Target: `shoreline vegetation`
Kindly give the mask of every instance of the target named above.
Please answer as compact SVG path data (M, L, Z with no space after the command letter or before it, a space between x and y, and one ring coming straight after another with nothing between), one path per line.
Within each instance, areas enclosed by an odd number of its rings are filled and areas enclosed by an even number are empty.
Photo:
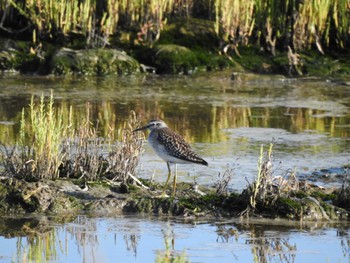
M348 77L350 70L349 62L350 32L350 3L346 0L333 1L319 0L306 1L250 0L187 0L183 1L169 0L132 1L128 0L92 1L69 1L65 0L53 1L9 0L0 2L0 70L4 72L13 71L25 74L86 75L127 74L138 72L154 72L160 74L191 74L196 71L219 70L228 68L235 72L249 72L269 74L282 74L290 77L301 76L316 76L340 78Z
M294 220L341 221L349 219L349 193L348 172L345 176L342 186L338 189L329 189L316 186L306 181L299 181L292 169L277 175L273 168L273 142L267 147L261 146L260 155L257 159L257 176L240 194L229 192L228 186L234 173L232 168L219 175L214 187L200 187L187 183L178 183L177 198L158 198L163 186L150 180L137 179L134 174L143 146L144 138L142 134L132 132L140 123L135 113L131 112L128 120L124 127L106 139L99 137L97 130L90 121L88 106L86 110L86 118L79 123L72 123L72 112L65 112L68 116L61 118L62 113L55 108L53 94L51 94L50 100L46 102L43 94L38 104L32 100L28 108L23 109L19 137L15 145L10 146L1 144L0 161L4 168L0 176L0 214L6 215L32 213L40 213L54 215L87 213L96 215L103 214L142 213L173 216L214 218L227 217L250 217L285 218Z
M174 0L123 1L51 1L9 0L0 2L0 71L44 75L90 75L127 74L145 72L160 74L192 74L197 71L232 70L231 78L240 80L240 73L282 74L290 77L303 76L330 77L347 85L350 71L350 6L347 0L332 1L318 0L308 1L248 0L178 1ZM224 171L213 188L198 188L190 184L180 183L177 198L155 198L161 186L149 180L137 179L134 174L142 148L143 136L131 133L139 124L138 117L132 112L124 127L117 131L111 131L106 138L101 138L96 127L91 123L88 108L85 118L78 123L73 123L72 110L61 112L54 107L54 100L52 95L47 104L43 96L38 104L32 100L29 109L23 109L18 140L12 145L1 144L0 161L4 168L0 177L0 214L35 213L61 214L66 213L118 213L135 212L199 217L254 216L300 220L348 220L350 203L349 197L348 172L341 187L337 189L324 189L297 179L293 171L288 171L281 175L273 174L271 157L273 146L261 150L258 160L257 178L241 193L229 193L227 188L233 171Z

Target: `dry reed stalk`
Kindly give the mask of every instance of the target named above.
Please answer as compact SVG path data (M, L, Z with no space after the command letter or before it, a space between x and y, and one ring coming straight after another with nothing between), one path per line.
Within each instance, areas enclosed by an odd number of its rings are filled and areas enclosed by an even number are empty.
M53 94L47 104L42 94L39 105L35 103L33 97L29 109L29 117L23 109L20 129L19 140L16 146L10 148L4 145L1 150L0 159L5 169L4 175L30 180L55 179L59 177L78 178L88 181L95 181L107 176L115 181L127 183L136 181L134 175L142 148L142 140L132 130L139 126L139 120L133 111L117 138L117 143L111 143L114 139L113 132L109 133L110 137L104 138L100 137L98 129L90 120L90 108L87 104L85 120L77 124L78 128L73 127L72 108L67 112L63 110L56 111L54 107ZM62 117L63 112L65 117Z

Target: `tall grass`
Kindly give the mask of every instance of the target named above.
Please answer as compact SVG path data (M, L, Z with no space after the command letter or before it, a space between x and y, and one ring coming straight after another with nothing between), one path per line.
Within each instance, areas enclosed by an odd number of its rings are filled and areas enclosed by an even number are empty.
M124 17L124 23L128 26L136 26L141 28L137 35L136 43L142 44L146 45L151 46L159 39L161 31L166 23L166 15L170 14L179 2L174 0L159 0L139 1L123 0L120 6L120 10ZM184 5L186 1L182 1L179 5Z
M270 182L271 184L272 162L272 152L273 144L271 143L269 148L266 154L266 156L264 156L264 151L263 146L261 146L260 153L258 161L258 174L256 179L251 188L250 204L253 209L255 209L257 202L264 202L266 198L266 196L268 192L268 186Z
M296 193L299 189L299 182L296 177L295 170L291 170L283 171L283 175L275 175L273 172L273 159L272 161L273 153L273 143L270 143L268 149L264 152L263 144L260 149L260 153L257 166L258 171L257 176L253 183L248 186L246 193L249 198L249 205L246 210L242 212L242 215L247 215L251 212L253 212L258 209L274 204L279 197L290 197L294 193Z
M14 166L18 166L14 170L18 176L25 178L30 177L41 179L45 177L58 178L58 170L62 160L62 155L60 154L60 150L62 139L66 134L68 127L63 127L61 119L56 117L56 114L61 115L61 113L56 113L55 110L52 92L48 104L45 103L43 94L38 105L34 102L34 98L32 97L29 107L29 120L26 119L25 112L23 108L20 129L20 136L18 146L18 150L21 151L21 160L13 162ZM17 157L15 155L11 157Z
M253 15L255 3L255 0L216 0L216 32L223 37L224 40L229 41L235 43L240 43L247 44L250 36L251 36L254 25L254 19Z
M136 180L133 175L142 149L142 142L136 133L131 131L140 125L136 115L133 111L124 126L115 136L115 131L111 130L108 137L100 137L98 129L91 121L89 108L87 105L85 118L75 127L72 120L73 112L72 108L67 112L55 109L53 95L51 94L49 101L45 103L45 97L41 96L39 103L35 103L33 97L27 111L23 109L22 114L19 139L14 148L4 145L0 157L5 169L4 174L29 180L56 179L60 177L73 178L78 178L86 180L98 180L105 177L119 182L130 183Z
M108 0L104 1L90 0L79 1L75 0L40 0L10 0L0 2L0 26L7 18L8 24L14 23L18 19L15 14L23 16L32 27L34 41L38 37L55 38L60 35L66 36L73 32L85 35L89 46L103 46L109 43L108 38L122 29L132 32L137 31L134 37L136 43L151 46L157 41L169 17L182 16L185 9L187 15L200 12L192 9L202 6L211 6L213 1L215 8L215 28L219 36L226 44L237 52L237 45L260 44L274 54L277 47L286 49L288 45L295 51L312 47L316 47L321 53L325 47L344 48L350 44L350 4L348 0L339 0L335 1L327 0L289 1L272 0L185 0L181 1L173 0ZM12 8L17 12L10 12ZM209 13L207 17L212 17Z
M138 41L143 43L152 44L158 39L163 26L166 22L165 15L169 14L178 3L174 0L154 0L144 1L140 0L136 1L130 0L109 0L105 1L91 0L77 1L79 0L43 0L39 1L35 0L9 0L10 5L22 15L26 18L29 23L33 25L33 41L38 36L54 38L61 34L66 35L70 33L78 33L86 36L87 42L90 46L108 44L108 37L116 33L120 17L124 18L121 27L139 27Z
M275 53L276 45L283 46L286 50L288 45L295 50L302 50L314 46L323 54L323 47L335 47L342 48L346 45L349 45L350 37L349 24L350 26L350 3L346 0L333 1L327 0L293 1L265 0L216 0L216 30L223 39L234 44L247 45L255 41L266 46L273 54Z

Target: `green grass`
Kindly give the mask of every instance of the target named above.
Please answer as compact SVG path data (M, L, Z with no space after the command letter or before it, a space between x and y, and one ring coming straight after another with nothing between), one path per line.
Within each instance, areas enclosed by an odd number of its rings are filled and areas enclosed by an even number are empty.
M122 128L117 131L110 131L106 138L100 137L98 129L90 121L89 107L87 105L85 118L78 123L73 123L73 114L71 106L68 111L55 109L53 96L52 92L47 103L43 94L37 103L33 96L28 109L23 109L20 125L19 139L15 146L4 145L0 154L0 160L4 167L3 175L37 181L44 179L71 178L77 178L87 181L94 181L106 177L111 180L126 183L134 182L130 175L134 174L142 149L142 134L131 133L133 129L139 126L139 122L135 113L131 112L128 120Z
M184 1L164 0L137 1L125 0L98 1L94 0L78 1L59 0L55 1L49 0L34 1L30 0L11 0L0 3L0 9L5 10L7 7L7 12L2 14L5 23L1 26L15 24L19 21L23 24L27 24L34 43L44 39L56 40L71 35L78 34L84 36L88 46L106 46L109 42L109 37L126 30L134 33L131 38L136 45L144 45L152 47L158 40L168 21L177 17L192 16L190 14L208 12L201 17L213 18L215 22L215 30L228 49L235 49L239 46L257 44L263 47L274 55L277 48L285 48L286 43L296 51L313 47L323 53L325 48L331 47L344 48L349 45L350 7L348 0L331 1L327 0L293 1L265 0L215 0L209 3L205 0L188 0ZM13 29L4 27L9 33ZM202 6L204 10L196 10Z

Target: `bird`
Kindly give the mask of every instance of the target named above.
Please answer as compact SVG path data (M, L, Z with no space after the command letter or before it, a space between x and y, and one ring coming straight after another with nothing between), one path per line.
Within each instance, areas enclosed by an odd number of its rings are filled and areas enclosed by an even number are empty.
M133 130L133 132L141 131L146 129L150 130L148 138L148 142L151 147L160 158L164 160L167 164L168 170L168 176L161 196L166 196L165 192L169 181L172 174L170 164L175 164L175 173L173 183L173 197L175 197L176 191L177 164L198 164L208 166L208 162L203 159L197 154L193 151L189 144L185 141L183 137L172 130L167 125L163 120L157 119L153 119L148 122L148 124L140 128Z

